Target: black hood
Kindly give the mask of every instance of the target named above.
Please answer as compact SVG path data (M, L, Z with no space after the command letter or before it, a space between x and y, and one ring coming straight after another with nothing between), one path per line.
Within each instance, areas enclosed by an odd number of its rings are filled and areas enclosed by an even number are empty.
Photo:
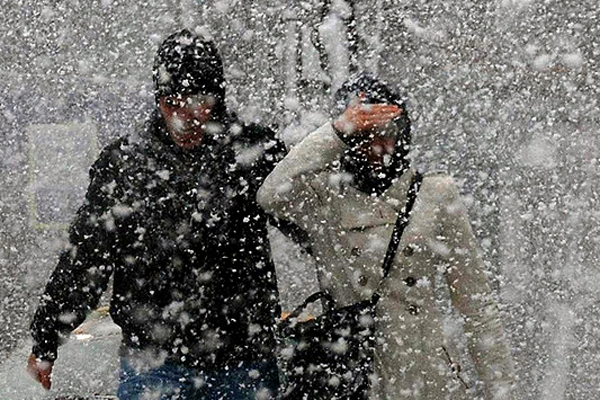
M366 97L363 103L370 104L390 104L399 106L402 110L402 114L391 122L387 129L389 134L393 134L396 138L395 150L388 163L376 171L361 155L357 148L370 137L348 137L342 138L348 146L342 158L342 168L353 176L353 186L364 192L379 195L389 187L394 179L400 176L410 166L407 157L410 150L411 138L411 122L407 112L406 106L400 94L392 90L382 81L367 73L359 73L344 83L334 96L334 102L332 112L334 119L342 114L352 99L360 93L364 93Z

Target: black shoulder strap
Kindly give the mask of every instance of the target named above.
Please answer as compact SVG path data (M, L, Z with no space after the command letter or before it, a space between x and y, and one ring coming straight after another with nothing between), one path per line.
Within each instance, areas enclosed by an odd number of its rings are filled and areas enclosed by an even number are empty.
M289 315L286 319L287 321L291 321L296 318L298 318L308 305L317 301L318 300L325 300L327 304L323 304L324 310L326 309L333 310L335 307L335 302L332 296L327 292L323 291L319 291L311 295Z
M423 179L422 174L417 171L412 177L407 196L407 200L404 208L399 211L392 234L383 263L383 277L372 297L372 302L375 303L379 300L379 289L383 280L387 277L395 259L396 252L405 228L408 224L410 215L415 202Z
M404 208L400 210L394 226L394 228L383 263L384 279L388 275L394 260L396 252L405 228L408 224L410 214L414 205L422 180L422 174L416 172L412 178L407 195L407 201Z

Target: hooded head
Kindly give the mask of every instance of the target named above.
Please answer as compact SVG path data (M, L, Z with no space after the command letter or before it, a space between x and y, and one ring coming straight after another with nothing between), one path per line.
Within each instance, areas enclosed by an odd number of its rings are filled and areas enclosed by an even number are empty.
M154 92L157 99L163 96L181 95L210 94L223 101L225 94L225 83L222 60L213 42L204 39L184 28L182 31L172 34L163 42L158 50L154 63L153 70Z
M353 99L360 98L362 103L369 104L386 104L398 106L403 112L384 128L376 132L368 132L363 135L352 136L345 139L348 148L345 152L342 161L343 168L353 176L353 184L359 189L367 193L374 193L378 195L387 189L395 178L400 176L409 166L409 162L407 158L410 148L411 138L410 123L405 104L400 95L392 90L383 82L368 73L359 73L345 82L335 95L332 109L333 117L336 118L343 113ZM393 150L383 158L383 163L373 163L369 155L378 141L378 135L393 139Z
M172 34L161 44L156 56L153 68L154 91L157 105L165 123L167 133L178 146L187 150L198 147L199 143L206 142L205 134L223 128L219 123L224 117L225 113L224 99L225 95L225 84L222 60L213 42L204 39L192 33L186 29Z

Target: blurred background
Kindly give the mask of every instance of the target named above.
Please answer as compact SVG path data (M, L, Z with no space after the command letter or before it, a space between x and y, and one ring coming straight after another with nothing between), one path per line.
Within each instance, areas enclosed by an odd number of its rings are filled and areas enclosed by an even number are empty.
M44 285L66 240L67 227L85 194L88 169L102 147L114 139L139 129L152 110L151 66L157 46L168 34L186 27L215 40L225 61L229 106L245 120L273 126L290 147L327 120L331 95L352 72L366 70L375 73L405 94L413 121L414 147L412 158L422 171L447 170L460 185L500 306L517 367L519 399L597 399L600 395L600 260L599 154L600 11L596 0L397 0L308 0L302 1L242 0L16 0L2 3L0 42L0 373L4 382L19 381L29 349L28 325ZM101 392L114 383L116 332L108 325L97 337L108 337L107 348L75 340L60 356L94 354L63 376L71 382L55 390L78 394L88 373L105 382L85 390ZM273 242L284 309L291 309L316 288L310 259L276 231ZM5 375L14 367L19 375Z

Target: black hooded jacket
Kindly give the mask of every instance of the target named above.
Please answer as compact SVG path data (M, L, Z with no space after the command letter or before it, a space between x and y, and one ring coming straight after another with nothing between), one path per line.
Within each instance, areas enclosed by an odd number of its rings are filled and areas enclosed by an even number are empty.
M280 312L274 267L270 254L267 232L267 217L255 201L256 192L263 180L284 155L284 144L274 139L273 131L254 125L243 125L233 117L222 118L222 133L206 137L197 150L187 151L178 148L166 135L162 119L156 111L146 128L137 138L121 139L106 147L91 169L91 179L85 202L70 229L70 248L63 253L49 281L31 326L34 342L33 353L41 359L53 361L62 338L82 322L89 311L97 306L101 294L107 287L111 273L114 279L110 311L113 320L122 328L123 338L121 354L148 350L177 363L199 368L233 362L262 360L273 357L275 344L274 327Z

